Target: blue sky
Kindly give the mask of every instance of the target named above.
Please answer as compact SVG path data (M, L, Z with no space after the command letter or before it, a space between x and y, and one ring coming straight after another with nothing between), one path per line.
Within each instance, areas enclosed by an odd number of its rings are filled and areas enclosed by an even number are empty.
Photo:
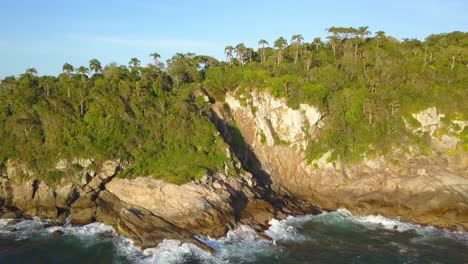
M272 42L281 35L289 39L292 34L302 34L307 42L318 36L324 38L326 34L325 29L331 26L369 26L372 32L383 30L388 34L400 38L423 38L432 33L468 30L468 0L399 0L387 1L367 0L339 1L291 0L285 1L267 0L235 0L231 1L213 0L153 0L114 1L84 0L67 1L63 0L0 0L0 78L23 73L26 68L35 67L40 75L57 74L61 71L62 65L67 62L75 66L86 65L91 58L97 58L103 65L113 62L126 65L131 57L137 57L145 64L150 62L149 54L155 51L161 54L164 60L170 57L177 52L192 52L224 58L223 50L226 45L233 45L243 42L248 46L257 48L257 41L262 38Z

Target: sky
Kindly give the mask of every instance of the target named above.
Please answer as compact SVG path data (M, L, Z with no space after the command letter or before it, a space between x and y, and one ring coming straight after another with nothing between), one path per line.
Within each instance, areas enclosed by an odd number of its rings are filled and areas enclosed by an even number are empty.
M96 58L104 65L114 62L127 65L131 57L138 57L144 65L151 62L150 53L158 52L165 61L177 52L192 52L224 59L224 46L244 43L249 47L258 48L258 39L265 39L272 43L281 35L289 40L293 34L302 34L306 42L311 42L315 36L325 38L327 34L325 29L334 26L369 26L371 32L384 31L389 35L399 38L417 38L422 40L430 34L457 31L468 31L468 0L324 0L320 1L310 0L234 0L230 1L216 0L135 0L131 1L117 0L112 1L100 0L0 0L0 77L23 74L25 69L33 67L37 69L39 75L57 75L66 61L76 67L83 65L88 66L89 59Z

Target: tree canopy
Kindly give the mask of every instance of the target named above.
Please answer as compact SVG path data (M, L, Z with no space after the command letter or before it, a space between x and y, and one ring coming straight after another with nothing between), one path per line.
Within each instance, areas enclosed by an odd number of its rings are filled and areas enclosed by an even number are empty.
M466 119L468 115L468 33L458 32L430 35L423 41L412 39L398 40L380 31L371 36L367 26L356 28L330 27L327 42L315 37L310 42L300 34L292 35L290 45L284 36L272 41L273 47L268 47L268 41L261 39L256 50L242 44L225 46L226 62L221 62L212 57L190 53L177 53L163 64L157 52L150 54L155 63L142 67L139 58L130 58L128 67L124 65L110 64L103 67L97 59L89 60L89 68L65 63L59 76L38 76L36 68L29 68L19 77L5 77L0 84L0 168L10 158L24 161L46 179L54 172L55 163L60 159L91 158L97 161L113 158L123 159L129 165L122 176L150 175L177 183L181 183L200 177L206 173L224 170L226 159L226 146L209 119L209 103L202 98L194 96L196 90L205 92L216 101L223 101L227 91L235 91L246 96L253 90L268 92L276 97L286 98L290 107L297 108L301 102L316 106L325 114L324 124L318 137L312 140L308 150L310 160L329 150L333 150L334 158L349 161L359 159L363 153L384 152L393 146L410 142L424 144L424 140L406 132L404 120L414 122L411 113L435 106L450 119ZM458 134L463 146L468 151L466 128Z

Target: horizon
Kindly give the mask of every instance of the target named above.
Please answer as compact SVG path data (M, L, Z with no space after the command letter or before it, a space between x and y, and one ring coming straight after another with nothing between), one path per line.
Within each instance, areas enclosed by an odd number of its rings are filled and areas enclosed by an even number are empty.
M59 75L65 62L77 67L81 65L88 66L89 59L96 58L104 65L112 63L127 65L130 58L136 57L145 65L152 61L149 54L155 52L161 54L161 61L165 61L178 52L184 53L189 52L211 56L219 60L224 60L224 46L242 43L257 50L258 39L265 39L271 43L281 35L289 41L293 34L302 34L305 42L311 42L314 37L320 37L324 41L327 34L325 29L334 26L356 27L368 26L372 34L380 30L391 36L401 40L405 38L424 40L428 35L458 31L465 32L468 27L468 17L462 11L468 9L468 3L458 0L442 1L438 0L426 1L419 0L409 3L402 0L377 3L367 0L355 1L351 3L344 1L334 5L311 1L295 0L290 2L285 6L278 1L258 1L253 3L243 0L232 5L213 0L198 2L183 1L176 3L166 0L155 2L143 0L131 2L125 1L103 1L95 4L89 0L78 3L64 3L52 1L37 3L31 0L12 1L8 0L3 4L5 14L0 18L3 35L0 44L0 78L22 74L28 68L36 68L39 75Z

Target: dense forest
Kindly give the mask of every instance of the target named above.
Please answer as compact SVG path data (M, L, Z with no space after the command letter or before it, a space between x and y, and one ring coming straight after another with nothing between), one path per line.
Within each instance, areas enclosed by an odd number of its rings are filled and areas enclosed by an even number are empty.
M64 175L54 170L54 165L59 159L90 158L96 161L115 158L126 161L128 165L122 176L149 175L177 183L181 183L198 178L208 172L223 170L226 159L226 147L210 120L209 102L197 95L202 91L216 101L223 102L226 92L233 91L247 96L251 90L266 91L277 97L286 98L289 106L296 109L301 102L317 106L326 116L323 131L309 146L309 160L313 159L333 148L333 158L349 162L356 160L364 153L385 152L395 145L413 143L425 148L425 137L408 133L403 120L415 123L410 114L434 106L447 115L444 121L468 118L468 33L460 32L430 35L423 41L412 39L397 40L381 31L371 35L367 27L351 28L331 27L326 41L316 37L308 42L300 35L294 35L289 40L281 37L270 43L262 38L255 49L241 44L225 47L226 61L219 61L209 56L177 53L164 64L157 53L150 54L155 63L142 67L138 58L131 58L128 66L112 64L102 67L97 59L89 60L89 67L64 64L60 76L37 76L37 71L32 67L19 77L6 77L0 83L0 167L9 159L26 161L44 179L50 182L58 181ZM459 134L464 150L468 151L468 133L466 128Z

